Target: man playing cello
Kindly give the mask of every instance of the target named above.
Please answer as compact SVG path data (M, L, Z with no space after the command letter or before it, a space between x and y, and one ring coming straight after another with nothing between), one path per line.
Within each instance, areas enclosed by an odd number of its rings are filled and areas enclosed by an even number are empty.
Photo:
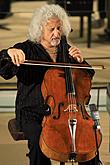
M45 115L49 115L51 110L47 110L48 105L44 105L44 100L41 91L41 85L45 74L49 67L42 66L24 65L25 60L43 61L50 62L62 62L60 55L62 53L61 42L61 36L64 35L67 37L71 31L71 27L69 21L69 19L64 9L57 5L46 5L41 8L36 10L33 15L29 28L28 39L25 41L20 43L16 43L14 46L7 49L0 50L0 75L5 79L9 79L15 76L17 77L17 90L18 88L16 99L16 108L15 113L16 111L17 127L21 126L24 133L28 141L29 154L28 154L30 161L30 165L50 165L51 163L50 159L45 156L42 152L39 146L39 140L40 134L42 130L42 120ZM70 59L73 59L74 63L84 63L81 51L75 46L68 46L68 55ZM79 162L79 165L98 165L97 156L93 158L93 159L83 163ZM91 76L94 76L94 71L88 71ZM19 114L21 114L21 125L19 125Z

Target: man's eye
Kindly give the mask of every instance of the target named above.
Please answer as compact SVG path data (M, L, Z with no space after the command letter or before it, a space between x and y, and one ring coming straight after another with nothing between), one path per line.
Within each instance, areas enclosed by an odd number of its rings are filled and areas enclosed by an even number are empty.
M58 27L57 30L61 31L62 28L60 27Z
M60 26L56 28L58 29L56 30L61 31L62 28ZM55 30L55 28L50 28L49 31L51 32Z
M49 31L52 31L50 32L54 31L54 28L50 28Z
M51 28L51 31L54 31L54 28Z

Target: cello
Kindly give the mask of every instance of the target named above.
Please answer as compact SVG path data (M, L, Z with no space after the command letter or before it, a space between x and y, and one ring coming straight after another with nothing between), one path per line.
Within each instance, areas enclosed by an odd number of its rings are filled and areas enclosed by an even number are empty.
M75 161L82 162L89 161L97 155L97 151L96 140L94 130L94 122L91 117L87 112L85 104L86 105L90 97L90 92L92 83L91 82L92 79L88 72L84 69L75 69L67 68L61 69L57 68L52 68L47 71L44 77L41 88L44 99L46 103L50 106L51 110L51 115L44 117L42 124L42 130L39 143L42 151L47 157L54 160L63 162L72 161L72 165ZM63 50L63 59L65 63L69 62L68 55L67 57L66 40L64 35L62 40ZM100 130L96 130L98 146L99 147L101 143L101 135Z

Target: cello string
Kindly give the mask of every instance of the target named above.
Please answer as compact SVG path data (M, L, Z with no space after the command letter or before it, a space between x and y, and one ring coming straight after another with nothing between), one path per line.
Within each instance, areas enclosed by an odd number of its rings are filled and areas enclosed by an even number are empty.
M73 152L75 152L76 151L75 146L75 128L73 115L74 111L73 113L74 108L73 110L74 106L73 108L74 105L73 102L74 104L73 100L72 93L75 93L75 89L73 85L74 85L72 80L71 67L67 68L64 68L65 76L66 89L66 93L68 97L68 114L69 112L68 124L71 136L72 143L71 150ZM65 63L69 62L68 54L67 43L66 36L62 36L62 44L63 48L62 46L63 50L63 58L64 62L67 62Z
M71 80L72 84L71 82L72 86L72 91L71 95L72 99L72 103L74 107L73 106L73 111L76 110L77 108L76 99L76 95L75 86L72 74L72 68L70 71L71 76ZM73 112L74 113L74 117L76 120L76 114L77 113Z

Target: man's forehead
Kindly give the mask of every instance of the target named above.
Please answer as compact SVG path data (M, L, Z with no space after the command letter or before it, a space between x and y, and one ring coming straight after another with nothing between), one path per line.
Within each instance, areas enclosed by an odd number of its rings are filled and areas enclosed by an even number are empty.
M49 25L57 24L62 25L62 21L57 17L53 17L53 18L48 19L46 23L47 27Z

